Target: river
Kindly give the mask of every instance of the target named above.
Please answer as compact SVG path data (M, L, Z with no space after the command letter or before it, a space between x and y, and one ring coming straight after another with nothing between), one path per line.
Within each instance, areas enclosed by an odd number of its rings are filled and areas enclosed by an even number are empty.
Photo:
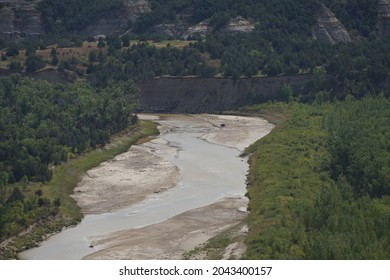
M142 145L150 152L177 166L181 176L181 181L175 187L156 195L149 196L144 200L117 211L95 215L91 214L86 215L80 224L75 227L66 229L44 241L41 246L21 253L19 257L23 259L80 259L99 250L99 246L91 246L91 240L96 237L128 229L138 229L165 221L170 218L190 210L212 204L225 197L243 197L246 191L246 175L248 168L248 164L245 158L240 157L243 147L269 133L273 126L264 120L255 118L213 116L209 115L195 116L169 115L157 119L163 131L158 138Z

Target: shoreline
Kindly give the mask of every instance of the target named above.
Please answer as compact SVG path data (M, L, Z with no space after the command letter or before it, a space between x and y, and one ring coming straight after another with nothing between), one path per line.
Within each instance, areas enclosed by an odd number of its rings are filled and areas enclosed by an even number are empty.
M11 237L1 243L6 245L0 247L0 251L3 257L20 259L20 254L27 250L40 246L41 242L54 235L66 229L77 226L82 219L82 214L81 210L77 205L74 199L70 196L80 180L80 178L85 172L116 155L120 154L127 150L134 144L142 139L159 134L154 123L146 121L141 121L138 130L127 129L114 135L110 143L101 149L97 149L82 155L76 159L72 159L56 168L52 181L43 186L45 193L51 192L61 197L62 206L59 216L43 221L39 221L28 228L22 235Z
M193 250L211 238L215 237L223 231L241 222L247 215L248 200L245 196L225 197L218 201L206 206L190 210L161 222L137 229L129 229L93 237L91 245L98 250L83 259L183 259L185 253ZM263 118L203 114L191 116L211 124L219 129L201 136L204 141L233 148L243 152L245 148L270 132L275 127ZM164 194L156 194L152 192L152 188L147 187L142 190L143 196L147 198L155 195L155 199ZM236 251L243 251L241 247L226 253L228 258L236 257ZM160 174L155 177L163 176L165 171L161 168L154 171ZM161 133L170 128L163 126L158 126ZM149 120L158 121L155 116L148 115ZM220 127L222 122L224 126ZM152 141L160 141L156 139Z

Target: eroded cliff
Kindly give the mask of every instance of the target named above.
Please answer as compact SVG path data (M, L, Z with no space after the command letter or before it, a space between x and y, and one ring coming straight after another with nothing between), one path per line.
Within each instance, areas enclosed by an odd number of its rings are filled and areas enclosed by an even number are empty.
M313 37L321 42L326 43L332 43L330 44L350 42L352 41L350 36L343 24L338 20L331 10L326 7L325 5L321 5L318 15L317 20L317 24L312 27Z
M41 15L37 8L38 3L43 0L35 0L25 1L21 0L17 1L13 0L4 0L0 2L0 35L7 40L15 40L37 36L44 32L41 20Z
M379 0L378 3L378 35L383 38L389 38L390 36L390 0Z
M140 104L141 110L149 112L168 112L189 113L218 112L232 109L255 103L264 102L268 100L282 100L281 89L284 85L290 85L294 91L301 89L311 80L312 76L308 75L301 75L277 77L239 79L221 78L171 77L162 78L158 78L138 83L141 91L140 100Z
M40 35L45 33L43 25L41 12L39 11L38 4L43 0L0 0L0 37L1 37L7 40L18 40ZM116 35L121 34L126 31L130 22L134 22L140 14L150 11L148 0L123 0L123 8L111 10L104 14L79 32L84 35L92 36L100 34L109 35Z

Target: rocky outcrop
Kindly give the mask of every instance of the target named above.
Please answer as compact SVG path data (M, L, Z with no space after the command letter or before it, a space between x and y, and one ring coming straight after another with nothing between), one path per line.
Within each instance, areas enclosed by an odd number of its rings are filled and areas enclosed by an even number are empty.
M140 106L142 111L151 112L168 112L187 113L218 112L232 109L255 103L264 102L268 100L273 100L284 99L281 95L281 88L285 85L290 85L294 91L298 91L310 81L312 76L308 75L303 75L276 77L237 79L224 78L174 77L170 77L158 78L138 83L141 92L140 97Z
M228 24L222 29L222 32L231 33L248 33L252 32L255 28L255 22L251 20L246 19L242 17L237 17L237 18L230 20Z
M43 0L17 1L8 0L4 0L0 2L0 36L7 40L18 40L31 37L37 36L44 33L42 25L40 12L37 9L37 4Z
M44 30L41 19L41 15L37 7L42 0L0 0L0 37L1 37L7 40L18 40L40 35L44 33ZM134 22L140 14L151 11L147 0L124 0L124 4L122 9L109 11L99 19L80 32L83 35L93 36L101 34L108 35L117 35L121 34L127 30L129 22Z
M389 38L390 36L390 0L379 0L378 3L378 33L379 37L384 38Z
M187 31L182 34L181 37L182 39L186 40L192 37L197 36L205 37L207 35L211 33L213 29L210 26L210 19L207 19L193 26L189 27Z
M178 24L170 23L164 23L152 27L148 32L150 34L163 37L166 38L176 38L180 37L180 31L177 25Z
M312 28L313 37L319 41L325 43L329 43L333 44L338 43L352 42L351 38L345 27L341 23L335 16L332 11L325 6L326 5L321 4L320 10L317 19L317 24L314 26Z
M232 19L221 29L221 32L228 33L248 33L253 31L255 27L255 22L241 17L236 18ZM181 38L186 40L187 39L195 36L195 35L203 37L215 31L211 25L210 27L210 18L190 27L186 32L181 35Z

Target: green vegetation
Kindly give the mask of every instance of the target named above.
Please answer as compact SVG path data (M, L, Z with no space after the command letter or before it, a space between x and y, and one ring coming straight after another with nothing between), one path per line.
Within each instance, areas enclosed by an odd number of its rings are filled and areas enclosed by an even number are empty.
M97 91L86 84L80 85L62 86L40 81L35 81L16 75L0 78L0 200L0 241L15 235L35 224L45 224L36 228L39 233L27 236L25 242L18 241L14 244L18 249L31 246L41 234L59 230L62 226L71 224L81 219L79 211L73 200L69 198L82 173L117 154L126 151L129 146L140 138L157 132L147 125L132 137L125 137L111 148L93 151L84 156L85 152L102 147L114 139L110 136L126 129L135 129L138 125L138 120L134 113L138 103L138 91L131 82L108 83ZM3 257L11 253L8 251L0 253ZM54 215L60 219L53 219Z
M198 258L209 260L218 260L223 259L226 247L233 243L239 243L239 246L244 246L242 233L240 233L245 223L239 223L209 239L206 242L183 254L183 258L187 260L192 259L200 259Z
M97 92L87 85L64 87L47 83L24 79L19 76L12 76L11 78L0 78L0 104L2 112L0 119L1 134L0 139L1 150L0 157L1 163L0 170L4 175L9 183L18 182L25 176L30 180L43 182L51 179L51 173L48 167L51 164L59 164L75 154L79 154L89 148L94 148L106 144L110 139L110 134L121 131L129 125L129 120L133 125L138 120L134 117L130 118L137 105L138 91L131 83L124 83L109 84L103 89Z
M2 234L1 241L6 237L11 237L23 230L30 228L25 233L17 237L12 238L8 246L0 248L0 259L15 258L15 253L32 247L41 242L44 236L51 233L59 231L64 227L72 225L79 222L82 217L76 202L69 196L73 191L81 177L88 170L97 166L102 162L111 159L115 156L128 150L131 145L144 138L159 133L155 124L147 121L141 121L140 126L126 129L112 137L112 143L107 147L88 152L68 161L54 168L52 180L45 184L38 184L26 183L15 185L18 187L7 186L3 186L1 190L0 217ZM44 201L45 205L40 205L40 199ZM4 196L10 197L3 203ZM11 200L19 202L9 203ZM8 234L4 236L6 229ZM20 192L19 187L24 191ZM19 209L18 213L15 209Z
M297 0L293 1L289 0L268 1L262 0L244 0L239 2L232 0L206 0L202 1L194 0L184 0L180 1L172 0L161 1L155 0L150 0L152 11L149 13L141 15L135 25L136 31L143 32L154 25L164 22L173 22L177 20L181 20L181 15L186 14L190 14L190 22L194 24L210 18L214 24L214 28L217 29L230 18L241 16L258 20L267 24L267 29L271 26L289 27L289 31L293 26L289 26L291 22L295 22L295 26L301 25L308 27L315 21L315 12L319 1L313 0ZM309 32L307 28L304 32Z
M385 259L389 258L390 205L387 191L389 186L388 173L383 172L388 169L389 138L385 136L389 129L389 100L383 97L374 98L368 97L361 101L351 100L333 105L314 106L294 104L275 105L278 109L286 112L287 119L275 128L273 132L252 146L247 152L251 152L248 195L250 199L249 233L246 240L248 247L245 258L254 259ZM248 108L253 112L273 111L266 105Z
M38 9L42 14L43 22L46 32L57 35L66 34L70 32L80 30L84 28L103 14L115 9L120 9L123 5L123 0L92 0L87 1L69 0L44 0L39 3Z
M215 73L215 69L209 66L195 49L188 47L178 48L172 47L160 48L148 43L139 43L132 46L125 51L115 53L111 56L102 57L98 65L90 68L89 75L89 80L91 84L97 87L105 86L108 81L125 81L129 79L142 80L150 79L156 76L168 75L175 76L200 75L201 76L213 76Z
M361 34L366 37L370 36L375 30L378 11L377 10L377 1L365 0L348 0L344 1L330 0L324 0L323 3L332 9L336 16L345 26L351 30L357 31Z

